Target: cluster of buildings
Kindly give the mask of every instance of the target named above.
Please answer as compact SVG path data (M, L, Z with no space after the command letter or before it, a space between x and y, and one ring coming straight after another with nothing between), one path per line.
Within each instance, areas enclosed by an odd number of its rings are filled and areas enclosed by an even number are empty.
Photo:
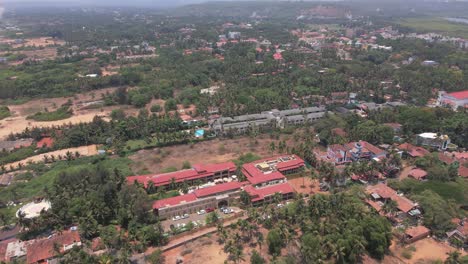
M437 106L444 106L452 108L453 110L457 110L459 108L468 108L468 90L464 90L466 91L462 91L449 93L442 91L439 92L437 100Z
M69 230L59 233L54 234L48 237L44 237L25 241L21 241L14 237L6 239L2 241L0 239L0 262L5 262L26 263L30 264L37 263L59 263L59 255L71 249L76 246L80 247L82 244L79 233L75 227L73 230Z
M423 40L430 43L435 42L450 43L462 49L468 48L468 40L463 38L450 37L435 33L431 32L432 33L427 33L421 34L415 33L401 34L396 30L395 30L390 26L378 30L375 32L385 39L392 39L394 40L402 38L410 38Z
M244 191L249 195L251 202L254 206L272 202L279 194L282 200L286 200L294 197L295 190L287 183L285 175L299 172L304 168L305 164L303 160L295 155L281 155L248 163L242 166L241 173L245 176L246 180L241 182L238 176L233 173L237 170L234 164L230 162L226 163L206 165L196 165L191 169L170 173L155 175L132 176L127 178L128 184L133 184L135 181L147 187L150 181L156 186L164 186L168 187L173 182L187 182L193 186L197 186L204 182L211 183L211 186L195 189L186 194L165 199L155 201L153 205L154 212L161 218L170 218L179 215L194 213L202 210L219 208L228 206L234 201L239 199L242 191Z
M279 110L275 109L257 114L244 115L232 117L220 117L210 121L210 129L218 135L241 134L251 131L253 129L260 129L258 130L277 128L283 128L287 126L300 125L308 123L312 123L324 117L327 111L326 111L325 107L306 107L308 108L303 108L283 110Z
M326 155L320 155L319 157L323 160L330 162L337 165L340 165L357 161L365 159L369 160L373 159L378 161L387 156L387 152L365 141L360 141L356 142L352 142L344 144L338 144L328 145Z

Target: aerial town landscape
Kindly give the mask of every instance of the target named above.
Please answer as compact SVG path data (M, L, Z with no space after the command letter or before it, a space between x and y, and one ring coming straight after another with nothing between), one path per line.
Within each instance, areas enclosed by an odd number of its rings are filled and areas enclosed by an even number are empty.
M393 1L389 0L305 1L113 1L57 0L52 2L11 0L0 3L0 263L192 263L196 264L263 263L468 264L468 1Z

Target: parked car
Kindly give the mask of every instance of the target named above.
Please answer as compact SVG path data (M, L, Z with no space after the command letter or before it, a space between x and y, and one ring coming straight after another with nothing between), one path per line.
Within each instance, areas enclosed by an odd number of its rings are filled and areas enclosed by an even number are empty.
M181 219L181 217L177 215L178 216L174 216L172 219L173 221L177 221Z
M207 208L206 211L207 213L212 212L215 210L212 208Z
M227 208L223 210L224 214L229 214L234 212L234 210L230 208Z
M201 210L197 212L198 215L202 215L206 213L206 211L205 210Z
M284 204L279 203L278 205L277 203L277 207L280 208L284 207Z
M189 217L189 215L188 214L184 214L182 217L182 219L190 218Z

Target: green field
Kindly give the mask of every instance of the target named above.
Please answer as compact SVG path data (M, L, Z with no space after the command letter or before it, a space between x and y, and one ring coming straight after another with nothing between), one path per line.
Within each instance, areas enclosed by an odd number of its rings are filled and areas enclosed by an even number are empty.
M62 107L61 107L55 111L51 112L38 112L33 115L28 116L27 119L31 119L37 121L54 121L66 119L71 117L72 115L72 110L70 110L68 106L64 106Z
M434 17L425 17L423 18L408 18L400 20L398 23L402 26L410 28L418 32L433 32L447 34L445 35L456 37L468 38L468 24L456 23L450 22L442 18Z
M468 205L468 183L464 178L459 178L454 182L449 182L431 181L431 180L423 182L409 178L402 181L391 181L390 185L395 188L410 194L417 195L421 194L424 190L430 190L436 193L446 200L453 200L460 205Z

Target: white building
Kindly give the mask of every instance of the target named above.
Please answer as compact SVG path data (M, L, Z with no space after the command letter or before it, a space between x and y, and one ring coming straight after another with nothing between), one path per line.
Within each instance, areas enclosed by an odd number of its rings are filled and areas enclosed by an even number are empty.
M425 146L428 146L437 148L441 150L446 150L448 146L450 143L450 138L446 135L441 135L437 133L433 133L427 132L426 133L422 133L417 136L417 144Z
M460 107L464 108L468 107L468 90L463 91L448 93L444 91L440 91L439 94L437 102L438 107L439 106L448 106L455 110Z

